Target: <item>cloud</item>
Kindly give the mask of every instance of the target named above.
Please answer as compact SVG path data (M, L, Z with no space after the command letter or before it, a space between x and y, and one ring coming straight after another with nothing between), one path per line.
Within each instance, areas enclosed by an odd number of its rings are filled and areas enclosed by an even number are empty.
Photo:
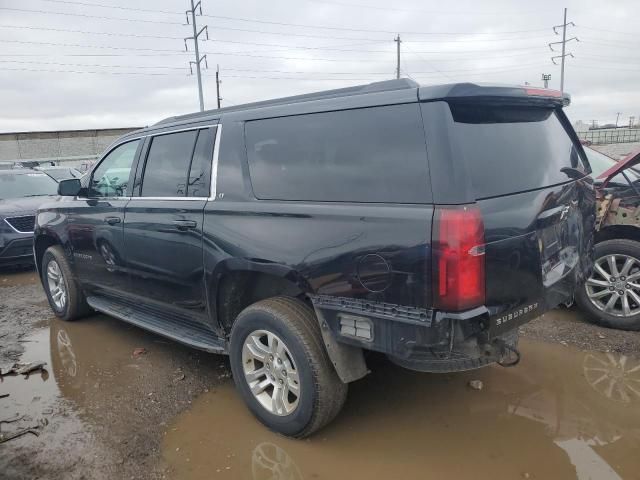
M208 24L210 40L200 43L210 68L203 73L205 107L215 108L215 64L221 68L223 106L389 79L394 77L396 56L394 38L397 31L403 38L401 72L423 84L448 83L461 81L541 85L541 73L552 73L551 87L559 88L560 68L551 64L548 43L559 39L550 28L562 22L562 8L550 0L523 5L499 0L476 2L465 0L450 4L435 4L412 0L393 3L377 0L359 8L356 1L287 0L231 2L203 1L203 13L216 17L197 17L200 25ZM157 13L85 6L48 0L6 0L0 4L0 131L72 129L146 125L164 117L198 110L196 77L189 75L189 61L194 59L192 51L185 53L183 38L192 35L191 27L183 25L188 1L120 2L111 5L176 13ZM635 31L635 1L618 0L613 7L601 1L569 1L569 19L577 23L568 33L581 39L567 45L576 57L567 59L565 88L574 98L568 113L572 119L614 121L618 111L623 118L640 115L640 95L637 90L640 60L638 35L627 33ZM62 14L25 12L17 10L37 10ZM315 25L337 28L310 28ZM120 20L93 17L116 17Z

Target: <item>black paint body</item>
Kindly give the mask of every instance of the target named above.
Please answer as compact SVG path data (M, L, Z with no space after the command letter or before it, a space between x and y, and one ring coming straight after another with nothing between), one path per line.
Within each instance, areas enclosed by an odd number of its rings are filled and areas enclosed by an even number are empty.
M228 276L242 273L286 280L295 289L311 299L339 342L385 352L397 358L411 359L422 348L449 346L454 329L460 330L455 342L476 338L483 343L571 298L579 280L588 273L591 258L594 209L593 187L588 177L552 185L540 184L533 190L478 200L471 185L468 165L457 154L449 102L468 100L453 87L443 92L409 86L361 93L328 95L226 109L172 119L122 138L143 137L125 199L68 198L40 209L36 224L36 254L38 266L43 248L52 243L62 244L87 295L126 299L130 304L151 305L204 326L225 341L229 332L228 320L220 318L220 287ZM428 170L427 202L411 204L272 200L258 200L252 187L245 137L246 122L262 119L392 105L410 105L424 129L424 160ZM478 308L453 314L433 310L432 259L432 223L437 206L478 204L485 224L486 256L486 304ZM214 155L214 184L209 198L197 200L140 199L137 187L149 142L148 136L162 131L217 125L217 151ZM544 99L527 99L499 89L479 104L509 102L555 109L588 172L588 165L579 143L557 103L544 104ZM339 313L349 312L370 319L375 330L372 342L340 335ZM515 311L518 321L496 325L494 321ZM480 86L467 95L470 102L478 101ZM499 170L494 170L494 182L508 182ZM179 221L196 224L192 228L180 229ZM108 216L121 218L117 223L109 224Z

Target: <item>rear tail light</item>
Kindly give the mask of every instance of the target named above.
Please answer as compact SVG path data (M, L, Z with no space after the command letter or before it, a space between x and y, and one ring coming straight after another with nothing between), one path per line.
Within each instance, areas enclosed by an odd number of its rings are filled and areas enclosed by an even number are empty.
M434 304L436 308L449 311L459 311L475 307L483 304L485 300L485 266L484 243L484 226L480 210L475 206L442 207L436 210L434 219L432 264L433 266Z

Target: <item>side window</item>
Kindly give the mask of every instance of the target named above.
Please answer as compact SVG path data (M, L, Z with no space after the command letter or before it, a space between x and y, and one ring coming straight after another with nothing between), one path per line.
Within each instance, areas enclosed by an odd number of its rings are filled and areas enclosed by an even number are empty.
M134 140L117 147L108 154L94 171L91 177L89 188L89 197L121 197L126 195L131 169L140 141L141 140Z
M186 131L155 136L152 140L149 150L143 175L141 197L182 197L186 195L190 164L198 132L197 130Z
M425 138L418 103L328 112L252 121L245 123L245 136L251 181L256 197L260 199L363 202L421 203L430 201L430 193Z
M214 143L217 129L210 128L205 130L200 130L198 136L191 164L187 189L187 196L192 197L208 197L210 192L211 166L212 166Z

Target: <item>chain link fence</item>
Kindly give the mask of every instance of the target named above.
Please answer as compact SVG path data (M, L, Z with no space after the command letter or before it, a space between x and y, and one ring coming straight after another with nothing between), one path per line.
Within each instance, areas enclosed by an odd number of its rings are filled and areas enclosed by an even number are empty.
M600 129L577 132L579 138L595 145L607 144L624 143L640 142L640 129L618 128L620 129Z

